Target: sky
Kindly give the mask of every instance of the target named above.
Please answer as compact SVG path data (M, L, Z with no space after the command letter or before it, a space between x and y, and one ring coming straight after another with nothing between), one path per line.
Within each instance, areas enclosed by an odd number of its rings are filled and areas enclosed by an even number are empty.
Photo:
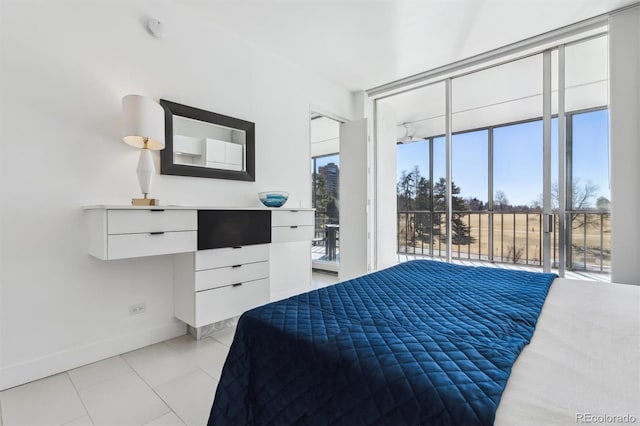
M329 155L320 157L315 157L316 161L316 168L315 172L321 167L325 166L330 163L333 163L339 166L340 162L339 161L339 154L331 154L333 155ZM312 167L313 169L313 165L312 163Z
M511 205L529 205L540 198L543 191L542 177L543 163L543 129L542 120L494 129L494 193L499 190L504 192ZM597 193L593 200L600 196L610 199L608 160L608 114L606 109L573 115L573 175L582 185L589 181L598 186ZM474 197L486 202L488 197L488 130L483 130L454 135L452 141L452 171L453 181L461 190L461 196L465 198ZM429 153L427 141L422 141L398 146L397 167L398 180L403 170L411 171L416 164L424 176L428 176ZM434 178L445 177L445 144L444 137L436 139L434 143ZM552 171L552 182L558 182L557 137L557 119L552 119Z

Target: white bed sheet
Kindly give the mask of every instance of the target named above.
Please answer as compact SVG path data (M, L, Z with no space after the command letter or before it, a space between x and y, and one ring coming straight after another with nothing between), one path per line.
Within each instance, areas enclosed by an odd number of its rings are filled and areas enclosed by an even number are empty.
M626 416L640 426L640 286L601 283L557 278L552 285L531 341L523 350L514 365L496 414L495 425L574 425L584 423L604 423L599 420L620 420L610 416ZM589 415L610 417L596 417L587 422Z

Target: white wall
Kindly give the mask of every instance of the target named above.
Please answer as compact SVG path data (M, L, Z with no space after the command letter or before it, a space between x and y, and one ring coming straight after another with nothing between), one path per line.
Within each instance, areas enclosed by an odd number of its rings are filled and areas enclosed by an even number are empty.
M612 225L611 235L612 249L612 282L636 284L640 286L640 224L638 217L640 210L640 70L640 5L615 15L610 20L610 117Z
M283 60L213 27L198 12L197 3L160 1L6 0L1 1L0 48L1 185L0 270L0 388L8 387L183 333L184 327L172 317L172 256L105 262L87 256L82 205L101 203L126 204L139 192L135 169L139 153L122 142L120 134L121 96L132 93L164 99L256 122L256 183L158 175L151 194L165 204L258 206L257 192L273 188L290 191L288 206L310 207L309 104L345 117L352 116L351 93ZM150 37L143 26L148 16L158 17L166 26L166 36L160 40ZM129 317L128 305L146 302L146 314ZM155 153L156 166L159 171L159 155Z

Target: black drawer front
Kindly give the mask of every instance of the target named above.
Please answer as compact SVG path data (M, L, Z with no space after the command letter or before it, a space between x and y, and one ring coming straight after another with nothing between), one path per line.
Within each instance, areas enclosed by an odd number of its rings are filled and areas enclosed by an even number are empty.
M198 210L198 250L240 246L271 243L271 211L267 210Z

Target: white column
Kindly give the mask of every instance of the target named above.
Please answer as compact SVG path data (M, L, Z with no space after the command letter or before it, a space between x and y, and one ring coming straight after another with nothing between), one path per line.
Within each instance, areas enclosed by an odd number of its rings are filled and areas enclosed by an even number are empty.
M397 264L397 212L396 167L396 134L397 122L395 112L391 106L378 103L376 109L376 159L375 163L376 171L375 187L376 201L376 210L375 214L376 222L375 230L376 234L375 244L376 248L376 269L383 269Z
M543 176L543 186L544 190L543 201L543 223L542 227L543 237L543 270L550 273L551 267L551 242L552 228L551 185L551 85L551 52L548 50L543 53L543 157L544 161Z
M367 118L344 123L340 127L340 261L339 276L341 280L353 278L367 273L367 149Z
M610 161L612 210L611 232L612 248L612 282L640 285L640 119L640 7L635 7L613 15L609 20L610 88Z

